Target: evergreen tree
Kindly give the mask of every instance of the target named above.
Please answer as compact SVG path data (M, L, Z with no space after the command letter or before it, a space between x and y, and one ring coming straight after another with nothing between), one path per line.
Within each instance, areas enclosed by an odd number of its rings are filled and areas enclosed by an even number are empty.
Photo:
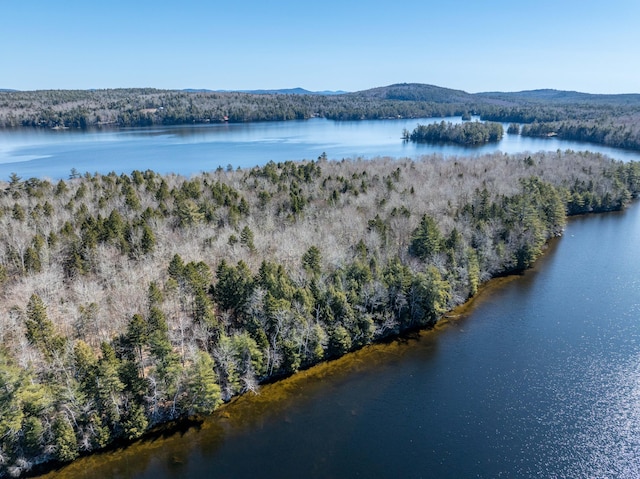
M411 236L411 242L409 248L410 253L424 261L433 254L437 253L441 250L443 239L436 222L432 217L425 214L422 218L419 225L414 231Z
M221 404L221 390L216 380L216 376L214 370L214 362L210 355L204 351L198 350L188 373L189 381L188 387L189 391L188 401L189 401L187 409L190 414L209 414Z
M246 226L242 229L240 239L240 243L249 249L249 251L253 252L255 251L254 240L254 234L248 226Z
M305 270L311 274L315 276L319 275L321 271L321 253L319 249L315 246L311 246L305 253L302 258L302 264Z
M25 327L26 325L26 336L29 342L40 350L47 359L51 360L62 352L65 342L64 338L56 334L53 323L48 319L44 303L40 297L35 293L31 296L27 305Z
M138 438L143 435L147 428L149 423L143 406L135 402L133 402L129 407L122 421L122 425L125 437L130 440Z
M62 462L66 462L71 461L79 455L77 442L73 428L65 414L59 414L55 419L52 426L52 430L54 438L55 450L55 455L56 459Z

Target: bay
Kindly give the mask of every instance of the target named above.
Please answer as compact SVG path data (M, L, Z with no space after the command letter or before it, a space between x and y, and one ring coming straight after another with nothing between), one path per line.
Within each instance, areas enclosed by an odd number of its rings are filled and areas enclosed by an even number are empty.
M506 134L500 142L475 147L405 143L401 138L403 129L412 130L418 125L441 121L461 122L460 118L424 118L420 119L377 120L339 122L325 119L237 124L218 124L121 129L77 130L50 130L28 129L0 130L0 179L7 180L12 172L25 179L30 177L58 179L67 178L73 168L81 173L130 173L134 170L153 170L160 173L174 173L188 176L220 167L243 168L265 164L269 161L314 160L325 152L329 159L391 157L417 158L423 155L438 154L448 158L459 156L475 156L498 151L505 153L552 151L571 149L576 151L589 150L625 161L640 160L640 152L628 151L584 143L559 140L555 138L530 138Z

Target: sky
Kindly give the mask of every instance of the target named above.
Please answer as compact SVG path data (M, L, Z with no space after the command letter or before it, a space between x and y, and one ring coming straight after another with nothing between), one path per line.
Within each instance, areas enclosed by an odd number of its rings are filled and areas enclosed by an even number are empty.
M640 1L636 0L508 0L440 0L368 1L330 0L318 1L214 0L113 0L97 2L70 0L4 0L0 12L0 87L20 90L149 87L165 89L199 88L217 90L275 89L301 87L312 91L331 90L357 91L397 83L424 83L471 92L496 91L517 91L546 88L594 93L640 93Z

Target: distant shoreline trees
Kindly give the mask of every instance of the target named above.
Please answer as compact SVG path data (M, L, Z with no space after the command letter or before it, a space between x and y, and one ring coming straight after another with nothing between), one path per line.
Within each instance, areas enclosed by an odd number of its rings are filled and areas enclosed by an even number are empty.
M479 145L491 142L499 141L503 135L503 128L501 124L496 122L481 122L477 121L460 123L456 124L449 122L441 121L440 123L436 123L425 125L419 125L409 134L408 139L414 142L423 143L451 143L465 145Z
M566 92L561 95L537 95L533 92L476 94L419 84L402 84L339 95L310 95L275 93L258 94L254 93L141 89L6 91L0 93L0 128L19 128L80 129L133 127L300 120L322 118L340 121L410 118L459 117L467 119L477 115L482 120L530 125L522 134L543 136L552 132L562 138L593 142L621 148L640 149L640 95L588 95Z
M640 149L640 129L636 123L631 121L614 123L609 121L590 121L569 120L560 122L536 122L522 126L520 135L536 137L556 137L567 140L587 142L606 145L616 148L631 149Z

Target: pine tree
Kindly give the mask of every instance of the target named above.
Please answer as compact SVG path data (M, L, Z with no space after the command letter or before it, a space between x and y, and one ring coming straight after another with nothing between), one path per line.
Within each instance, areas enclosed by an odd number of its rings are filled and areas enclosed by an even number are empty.
M48 319L45 306L42 300L35 292L28 301L26 314L27 318L25 322L26 330L26 336L29 342L40 350L47 359L51 360L63 350L65 342L64 338L56 334L53 323Z
M216 381L216 376L214 370L214 362L210 355L204 351L198 350L195 357L192 365L189 369L189 385L188 410L189 414L208 414L214 411L222 401L220 387Z
M73 428L65 414L61 414L56 417L52 427L52 431L54 436L55 452L55 456L59 461L66 462L71 461L77 457L78 457L78 445Z
M240 243L249 249L249 251L253 252L255 251L254 238L254 234L248 226L245 226L241 232L240 239Z
M424 261L431 255L440 251L443 241L442 237L435 220L431 217L425 214L422 218L419 225L412 234L409 250L410 253Z

